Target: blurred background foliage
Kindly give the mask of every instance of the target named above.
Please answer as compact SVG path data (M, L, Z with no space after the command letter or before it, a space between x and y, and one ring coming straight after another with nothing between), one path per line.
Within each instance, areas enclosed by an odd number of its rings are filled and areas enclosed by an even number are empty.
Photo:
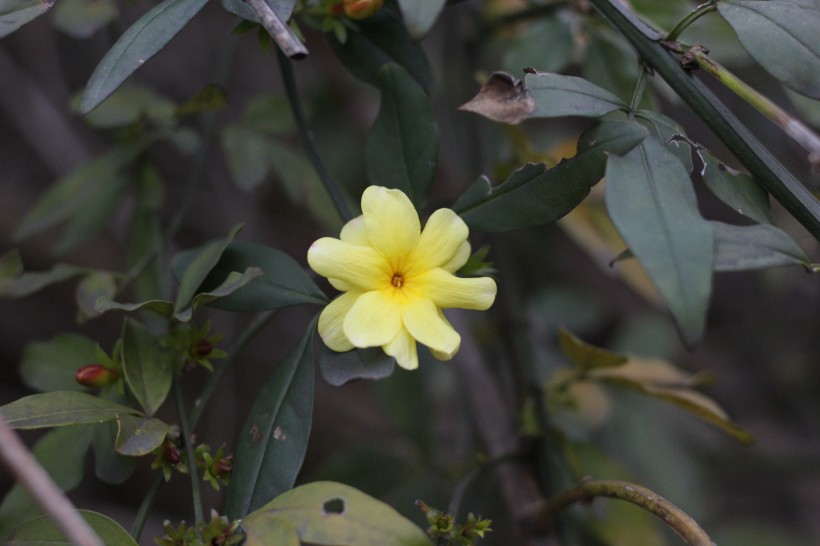
M475 334L524 436L522 457L530 457L533 445L548 443L541 469L565 477L567 487L586 475L634 480L664 495L693 516L721 546L810 545L820 542L820 284L797 267L717 274L704 339L696 349L686 352L654 288L634 260L609 265L623 247L603 208L603 186L598 185L582 205L554 225L473 238L474 248L489 243L502 297ZM100 270L126 270L131 260L124 250L135 236L133 220L144 210L158 212L158 223L147 222L145 234L175 221L180 207L189 206L173 242L177 252L225 234L237 221L246 223L241 239L285 250L304 266L307 247L319 236L338 233L341 222L300 147L271 47L260 46L255 33L231 34L239 21L213 2L166 47L99 108L84 118L76 114L77 95L112 42L151 4L138 0L59 0L52 12L0 41L0 250L19 248L29 270L48 269L57 261ZM423 43L434 69L436 85L432 97L440 132L439 166L428 209L451 205L481 173L502 181L525 160L553 164L574 153L574 142L587 123L570 117L503 126L459 110L494 69L522 76L523 67L583 76L629 102L639 71L632 49L583 0L568 2L487 1L452 2ZM459 365L423 361L419 372L396 371L389 379L334 387L318 380L312 433L301 482L330 478L377 496L425 527L416 499L444 509L458 490L462 508L492 518L494 531L481 544L517 544L494 464L487 464L468 393L469 383ZM364 156L368 133L379 107L379 91L352 76L337 60L328 36L302 25L311 55L294 66L310 128L321 156L350 196L359 196L367 184ZM581 381L568 390L550 389L571 365L557 342L561 326L596 346L649 359L665 359L690 375L708 370L716 380L704 390L756 439L748 447L664 401L604 383ZM0 405L30 393L18 371L27 345L66 332L81 332L109 351L120 330L120 320L97 319L77 322L74 283L62 283L20 300L3 301L0 316ZM196 432L213 446L232 443L258 389L310 320L312 310L300 307L277 317L229 373ZM568 510L559 529L561 544L677 544L677 536L630 504L599 500ZM708 43L713 56L810 124L820 122L818 103L789 93L750 60L728 25L716 16L701 19L684 34L689 43ZM129 527L149 479L149 461L139 460L136 475L117 487L87 478L70 496L79 506L104 512ZM817 194L818 183L801 150L743 102L707 81L776 156ZM728 152L657 77L641 105L661 110L684 126L689 136L735 167ZM188 519L189 483L177 475L162 491L141 543L162 535L161 521ZM665 30L694 8L694 3L633 0L633 7ZM775 219L816 262L820 245L774 202ZM33 219L26 215L56 180L76 177L55 208ZM737 221L739 216L708 193L696 179L700 210L709 219ZM529 380L536 379L548 393L551 435L541 436ZM233 339L249 318L215 311L206 314L216 330ZM119 167L141 153L148 158L135 176L124 176ZM532 363L529 379L515 374L515 361ZM221 505L218 493L206 490L206 507ZM209 145L203 165L196 165L196 150ZM11 478L0 475L0 492L12 488ZM191 381L203 383L208 372L199 368ZM91 476L95 462L79 460ZM33 443L40 435L26 431L24 437Z

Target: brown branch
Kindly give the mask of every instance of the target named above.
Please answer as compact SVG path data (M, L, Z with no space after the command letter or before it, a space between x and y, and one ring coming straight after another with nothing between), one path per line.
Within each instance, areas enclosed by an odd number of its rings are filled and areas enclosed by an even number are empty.
M536 530L547 529L558 512L576 502L589 502L596 497L606 497L620 499L634 504L660 518L668 525L690 546L712 546L713 542L701 527L687 514L663 497L644 487L628 482L616 480L588 480L543 502L528 519L528 523Z
M0 457L20 484L29 492L43 509L61 529L69 540L75 544L86 546L105 546L101 540L43 468L33 456L0 414Z
M285 55L292 59L300 59L308 55L308 50L279 17L265 0L245 0L248 5L260 20L263 26Z

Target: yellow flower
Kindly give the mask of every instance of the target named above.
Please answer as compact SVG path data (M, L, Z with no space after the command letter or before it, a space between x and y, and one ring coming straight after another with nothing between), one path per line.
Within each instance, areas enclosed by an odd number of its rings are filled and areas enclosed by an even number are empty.
M315 241L308 251L308 263L315 272L327 278L334 287L344 292L324 309L318 323L319 333L327 346L336 351L379 346L401 366L410 370L418 367L416 341L426 345L438 360L451 359L460 347L460 337L442 313L441 308L489 309L496 297L496 283L490 278L458 278L453 273L465 264L470 254L467 225L453 210L439 209L433 213L422 232L418 215L408 197L402 191L371 185L362 195L361 206L363 214L347 223L341 231L340 239L326 237Z

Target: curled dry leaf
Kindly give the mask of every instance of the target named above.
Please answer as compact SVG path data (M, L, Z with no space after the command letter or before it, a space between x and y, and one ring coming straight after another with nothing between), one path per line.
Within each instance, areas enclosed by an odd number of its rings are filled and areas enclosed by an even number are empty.
M488 118L494 121L511 124L517 124L526 119L531 118L535 110L535 102L529 91L524 86L524 82L506 72L498 71L492 73L489 78L482 86L477 95L470 101L459 107L460 110L473 112Z

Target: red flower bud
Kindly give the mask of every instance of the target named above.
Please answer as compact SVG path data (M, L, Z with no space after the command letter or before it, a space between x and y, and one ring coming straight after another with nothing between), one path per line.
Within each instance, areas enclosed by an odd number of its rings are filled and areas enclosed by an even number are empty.
M193 352L196 356L200 358L206 357L211 354L214 348L214 344L210 340L206 339L201 339L196 345Z
M181 454L178 448L174 444L170 444L165 447L164 453L164 457L166 461L172 465L175 465L180 462L181 458Z
M79 367L75 375L75 380L80 384L85 386L101 388L111 383L117 379L117 374L115 370L106 367L100 364L92 364Z
M352 19L363 19L372 15L381 8L383 4L383 0L343 0L345 14Z

